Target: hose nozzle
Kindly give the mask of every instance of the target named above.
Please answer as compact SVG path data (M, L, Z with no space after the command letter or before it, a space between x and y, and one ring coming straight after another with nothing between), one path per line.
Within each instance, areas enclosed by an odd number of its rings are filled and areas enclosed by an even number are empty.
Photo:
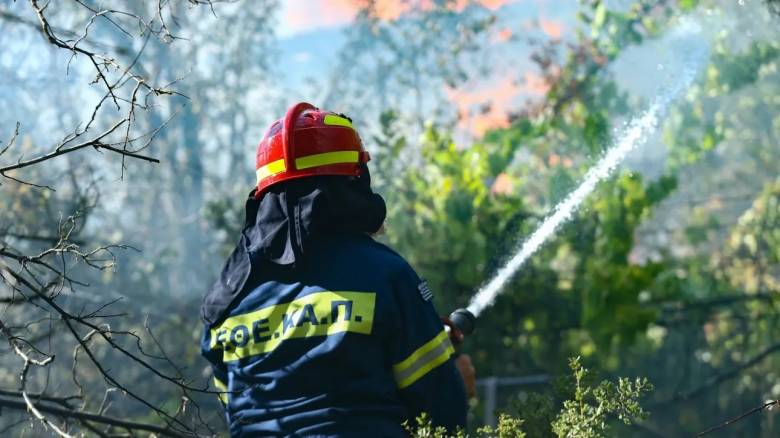
M473 332L475 328L476 318L470 311L464 308L462 308L454 311L449 315L449 319L456 328L464 335L469 335Z

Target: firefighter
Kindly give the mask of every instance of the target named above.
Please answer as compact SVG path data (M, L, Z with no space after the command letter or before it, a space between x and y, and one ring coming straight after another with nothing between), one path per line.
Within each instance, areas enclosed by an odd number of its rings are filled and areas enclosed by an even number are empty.
M258 146L256 161L257 185L246 202L246 221L237 245L212 288L205 295L201 311L206 326L202 340L202 353L212 365L215 385L223 403L231 436L406 437L402 423L426 412L434 424L451 429L465 426L467 406L466 387L473 393L475 373L467 356L456 359L450 337L431 302L432 291L401 256L370 237L382 228L386 213L384 200L370 189L369 158L349 118L300 102L289 109L284 118L273 123Z

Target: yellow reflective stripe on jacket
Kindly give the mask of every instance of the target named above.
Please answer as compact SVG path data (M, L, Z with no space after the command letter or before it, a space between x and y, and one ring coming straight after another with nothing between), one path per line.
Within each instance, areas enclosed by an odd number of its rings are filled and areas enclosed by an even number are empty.
M359 151L336 151L306 156L295 159L295 167L300 170L315 167L332 164L353 163L359 163Z
M216 390L220 392L218 395L220 401L226 405L228 404L228 395L227 393L228 389L226 384L220 380L215 376L213 380L214 380L214 385Z
M335 115L331 114L327 114L324 119L324 125L331 125L348 127L352 128L352 123L348 119Z
M255 355L271 352L290 339L325 336L343 332L349 332L370 335L373 327L376 294L365 292L338 292L326 291L311 294L298 298L290 302L269 306L255 311L230 317L211 330L211 349L223 349L223 361L228 362Z
M402 389L414 383L434 368L447 361L454 351L447 332L443 330L440 334L419 348L403 361L393 366L393 370L398 387Z
M262 180L270 176L277 174L286 170L286 167L284 159L280 159L269 163L263 166L256 170L256 175L258 184Z

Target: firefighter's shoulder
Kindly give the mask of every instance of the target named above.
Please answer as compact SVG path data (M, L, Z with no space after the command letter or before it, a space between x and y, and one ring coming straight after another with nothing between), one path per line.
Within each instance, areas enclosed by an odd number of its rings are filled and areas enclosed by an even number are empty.
M355 236L352 244L360 248L357 252L362 259L363 264L377 266L386 271L391 277L401 278L410 281L416 285L420 280L415 271L405 258L391 248L375 240L371 236Z
M386 281L396 292L396 297L404 302L415 303L423 302L427 304L431 302L432 294L428 285L417 273L407 260L391 248L367 236L362 236L351 243L361 248L353 252L357 254L358 263L365 272L361 273L371 275L378 281Z

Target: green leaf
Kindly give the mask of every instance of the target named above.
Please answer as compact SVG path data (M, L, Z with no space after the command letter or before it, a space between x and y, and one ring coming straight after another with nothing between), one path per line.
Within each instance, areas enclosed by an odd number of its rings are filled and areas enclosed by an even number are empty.
M594 29L599 29L603 27L606 21L607 15L607 10L605 2L600 2L596 8L593 22L592 27Z

